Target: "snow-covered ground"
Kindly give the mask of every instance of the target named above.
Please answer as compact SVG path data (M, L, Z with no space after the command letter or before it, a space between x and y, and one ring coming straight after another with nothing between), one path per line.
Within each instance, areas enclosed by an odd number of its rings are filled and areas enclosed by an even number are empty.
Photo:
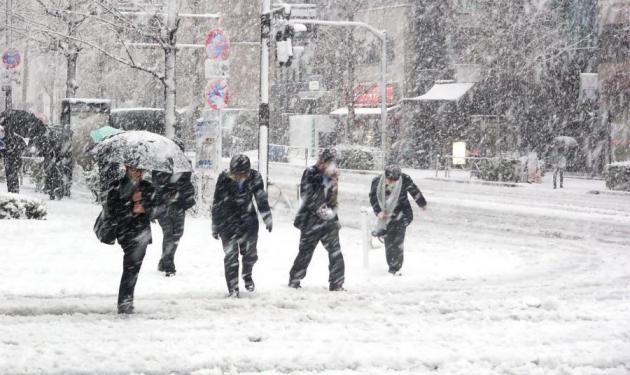
M347 266L347 293L327 292L327 256L322 248L317 251L302 290L287 289L288 272L297 251L298 232L291 227L292 215L285 211L276 211L274 234L262 233L259 245L260 260L253 272L259 290L238 300L225 299L221 246L211 238L209 219L189 219L176 259L178 275L167 279L156 271L161 241L160 227L154 227L154 243L149 249L136 290L136 315L122 318L114 312L122 259L120 247L98 244L91 229L99 208L89 203L87 194L77 193L72 200L48 202L49 216L47 221L0 221L2 280L0 284L0 374L35 373L129 373L234 374L238 373L413 374L630 374L630 195L589 194L590 190L604 190L603 181L567 180L565 190L552 190L548 183L510 188L429 180L430 172L412 172L430 203L430 211L416 211L416 220L408 231L404 276L396 278L387 274L382 248L372 251L369 270L363 270L359 226L359 207L365 205L370 175L345 175L341 188L342 244ZM270 173L289 190L296 173L276 167Z

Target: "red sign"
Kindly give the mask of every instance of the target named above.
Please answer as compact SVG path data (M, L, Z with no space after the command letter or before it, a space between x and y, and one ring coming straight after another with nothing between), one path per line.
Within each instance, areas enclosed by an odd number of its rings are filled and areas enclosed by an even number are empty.
M354 102L355 106L360 107L377 107L381 104L380 85L378 84L359 84L354 89ZM388 84L386 88L386 97L387 105L394 105L394 98L395 88L393 84Z
M230 52L230 43L228 38L222 29L214 29L209 31L206 37L205 45L207 54L210 59L215 60L223 61L228 59Z
M13 48L9 48L3 52L2 57L2 61L6 68L9 69L13 69L19 66L21 62L21 55L19 51L17 49Z
M229 102L230 95L229 88L226 82L222 79L218 79L210 82L206 88L205 93L205 100L209 107L213 110L218 110L226 107Z

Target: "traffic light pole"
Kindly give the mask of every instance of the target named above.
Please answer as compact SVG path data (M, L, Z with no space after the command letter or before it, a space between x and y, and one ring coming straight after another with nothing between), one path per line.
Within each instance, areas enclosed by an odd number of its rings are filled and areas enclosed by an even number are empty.
M355 21L330 21L307 19L293 19L287 22L291 25L302 24L320 25L338 27L349 27L362 28L366 29L374 35L381 41L382 47L381 52L380 93L381 99L380 103L381 109L381 143L384 167L388 162L388 153L390 148L388 135L387 110L387 33L383 30L379 30L367 23Z
M271 30L271 0L263 0L261 11L261 49L260 94L259 117L259 149L258 153L259 165L259 170L266 189L268 182L268 146L270 117L269 96L269 54Z

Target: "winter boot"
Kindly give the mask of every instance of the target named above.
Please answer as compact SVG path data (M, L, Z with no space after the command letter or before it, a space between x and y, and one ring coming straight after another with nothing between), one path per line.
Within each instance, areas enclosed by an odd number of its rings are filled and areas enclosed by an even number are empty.
M134 314L134 312L133 299L124 299L123 302L118 305L118 314Z
M255 290L255 284L252 278L248 278L244 280L246 290L250 292L254 292Z
M296 289L300 289L301 287L300 281L296 280L292 280L294 281L290 281L288 285L291 288Z
M228 298L232 298L237 299L240 297L239 291L238 289L234 289L236 290L229 291Z
M329 291L334 292L343 292L348 291L341 285L330 285L329 287Z

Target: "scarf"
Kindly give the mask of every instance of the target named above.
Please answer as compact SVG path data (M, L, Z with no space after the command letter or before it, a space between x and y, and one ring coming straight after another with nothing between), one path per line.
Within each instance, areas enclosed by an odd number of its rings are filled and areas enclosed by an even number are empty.
M402 187L402 178L398 179L391 189L389 196L386 193L386 178L384 173L380 178L377 188L376 194L379 205L386 216L384 219L377 218L375 231L377 232L385 230L392 218L392 215L397 206Z

